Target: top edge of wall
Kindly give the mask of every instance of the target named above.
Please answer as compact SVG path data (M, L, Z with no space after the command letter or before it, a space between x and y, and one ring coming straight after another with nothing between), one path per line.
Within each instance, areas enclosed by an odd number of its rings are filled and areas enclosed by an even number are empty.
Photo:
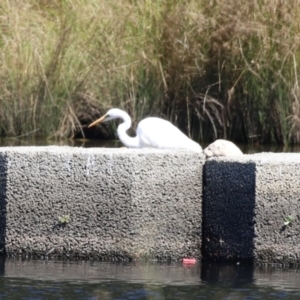
M300 162L300 153L279 153L267 152L263 152L261 153L251 154L247 154L240 156L217 157L215 157L207 159L207 161L224 162L235 163L233 162L240 163L251 163L249 162L258 163L270 163L291 164L295 164L293 163L299 164Z
M203 158L205 157L203 153L190 150L182 149L164 149L146 148L142 149L122 148L105 148L101 147L89 148L76 147L64 146L21 146L17 147L13 146L14 147L0 147L0 153L14 152L21 153L34 153L38 152L59 153L71 153L104 154L167 154L167 155L171 154L175 155L186 154L196 154Z

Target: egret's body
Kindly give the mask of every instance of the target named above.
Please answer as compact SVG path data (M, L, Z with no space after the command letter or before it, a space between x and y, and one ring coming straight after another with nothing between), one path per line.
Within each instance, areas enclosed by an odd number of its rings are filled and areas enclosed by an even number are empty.
M136 132L136 137L131 137L125 132L130 128L132 123L129 115L124 111L115 108L110 110L102 117L88 126L90 127L99 123L119 118L124 121L118 126L117 133L120 140L126 147L133 148L149 148L172 149L188 149L196 151L202 151L201 146L197 143L190 139L176 127L168 121L154 117L149 117L144 119L138 124Z

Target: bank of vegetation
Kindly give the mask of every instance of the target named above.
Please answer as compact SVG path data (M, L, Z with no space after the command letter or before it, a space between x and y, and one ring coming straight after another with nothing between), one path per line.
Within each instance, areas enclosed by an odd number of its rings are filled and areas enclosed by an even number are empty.
M28 135L62 137L68 137L92 134L86 130L85 125L112 107L124 108L132 116L134 125L147 115L158 116L168 119L197 141L224 138L238 142L277 143L300 143L299 69L300 57L300 1L266 0L249 1L221 0L202 1L196 0L110 0L25 0L11 1L7 0L0 3L0 136L24 136ZM113 127L105 127L97 133L107 136L113 134Z

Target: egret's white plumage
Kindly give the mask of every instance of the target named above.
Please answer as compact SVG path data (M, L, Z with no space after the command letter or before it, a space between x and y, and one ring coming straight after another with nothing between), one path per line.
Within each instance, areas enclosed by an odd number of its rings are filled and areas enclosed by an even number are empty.
M188 149L196 151L202 151L201 146L197 143L190 139L176 127L168 121L155 117L149 117L144 119L138 124L136 132L136 137L131 137L127 135L126 131L130 128L132 123L130 116L126 112L116 108L112 108L104 116L90 124L88 127L91 127L102 122L105 122L110 120L119 118L125 121L118 126L117 133L120 140L124 145L130 148L142 148L179 149Z

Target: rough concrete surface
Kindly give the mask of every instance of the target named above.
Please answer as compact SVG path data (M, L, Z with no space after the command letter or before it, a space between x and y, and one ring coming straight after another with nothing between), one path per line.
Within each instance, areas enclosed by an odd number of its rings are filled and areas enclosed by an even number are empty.
M278 154L266 153L252 155L246 155L234 158L212 158L207 161L204 168L203 221L203 254L205 258L220 260L234 260L247 259L260 262L290 264L300 264L300 218L299 214L300 202L300 154L292 154L282 153Z
M141 258L166 259L179 259L187 256L200 257L201 240L202 192L202 169L205 161L203 154L187 151L176 151L149 149L134 150L126 149L77 148L53 146L49 147L24 147L0 148L0 212L1 216L0 239L0 248L9 255L18 254L44 256L88 257L92 256L104 259L137 259Z

